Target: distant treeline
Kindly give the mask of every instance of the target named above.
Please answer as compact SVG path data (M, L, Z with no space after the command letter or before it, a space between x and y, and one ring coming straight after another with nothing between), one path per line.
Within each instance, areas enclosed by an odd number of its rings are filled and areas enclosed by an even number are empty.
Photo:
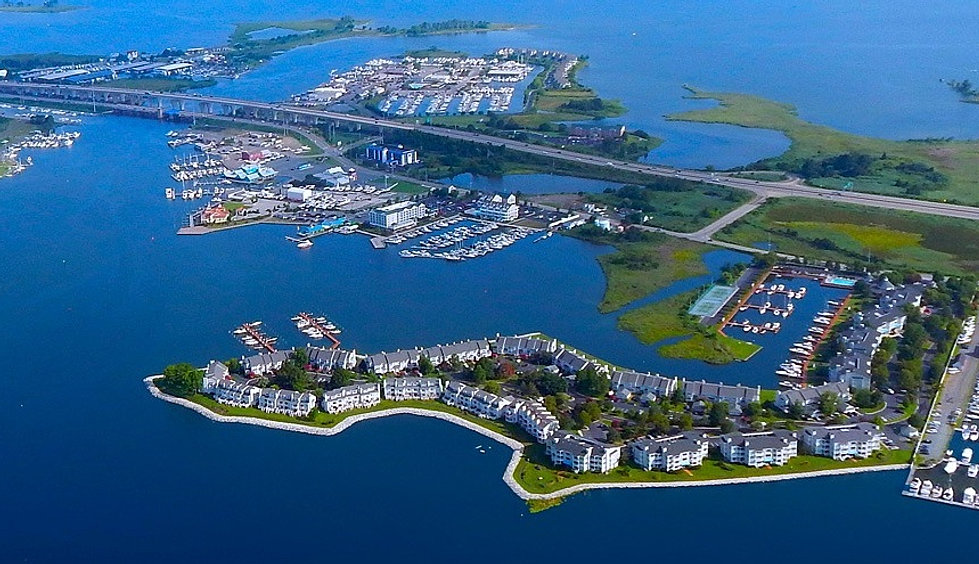
M409 36L419 36L449 32L460 31L483 30L490 29L492 22L485 21L452 19L438 22L423 22L404 29L388 26L384 26L376 29L383 34L401 34Z
M968 79L960 81L951 80L945 81L949 87L961 95L962 97L971 98L979 97L979 92Z

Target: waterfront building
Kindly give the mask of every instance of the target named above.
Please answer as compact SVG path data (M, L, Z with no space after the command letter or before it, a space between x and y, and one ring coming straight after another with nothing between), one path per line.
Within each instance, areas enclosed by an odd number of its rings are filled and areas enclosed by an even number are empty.
M495 344L496 354L525 357L543 353L546 354L554 354L558 349L558 342L554 339L546 339L534 337L497 337Z
M641 468L648 471L653 470L672 472L685 468L701 466L708 455L708 442L704 436L690 434L656 439L649 437L638 438L629 444L633 461Z
M802 435L803 444L808 452L815 455L829 457L835 460L846 460L852 458L867 458L881 448L882 433L877 426L871 423L859 423L855 425L827 427L809 427L804 429Z
M252 184L259 184L272 181L278 173L273 168L252 163L250 163L233 170L226 170L223 175L225 179L235 183Z
M756 468L766 466L782 466L798 454L798 437L796 433L783 430L777 430L770 433L761 433L749 434L731 433L721 436L719 446L722 457L728 462L740 464Z
M779 391L776 396L774 401L775 407L786 413L792 404L798 403L808 410L814 409L818 405L821 395L828 393L835 393L839 399L839 407L843 407L851 398L849 386L846 382L831 382L823 385Z
M576 473L588 472L607 473L618 466L620 460L622 447L609 445L568 432L560 432L547 439L545 452L555 466L566 466Z
M416 368L420 354L418 350L410 349L406 350L400 350L389 353L382 352L374 355L368 356L366 360L367 369L379 375L403 372L411 368Z
M510 423L515 423L519 425L539 442L543 443L560 429L559 420L539 402L529 399L523 399L505 398L511 402L504 410L505 420Z
M677 379L664 377L657 374L651 374L617 370L612 373L611 382L612 389L616 391L627 390L631 393L637 393L644 396L648 393L652 393L656 397L670 397L677 388Z
M329 371L338 368L349 370L353 370L357 365L359 358L354 350L331 349L322 347L307 347L309 365L315 370L320 372Z
M516 220L519 216L519 206L515 195L511 194L506 195L498 194L484 195L477 199L473 207L466 211L469 214L479 218L497 222L508 222Z
M462 362L474 362L484 358L492 356L492 350L488 341L484 339L480 339L430 347L420 350L420 356L425 356L436 366L450 361L454 358Z
M227 379L221 379L210 383L202 391L209 394L218 402L227 405L244 408L255 407L259 399L262 389L257 387Z
M395 377L383 379L383 393L385 399L394 401L415 400L437 400L442 396L443 390L442 381L438 378L410 377L402 378Z
M394 147L376 144L371 143L366 148L365 155L366 159L381 164L391 166L407 166L419 162L417 151L414 149L406 149L400 145Z
M378 405L381 399L380 385L376 383L365 383L346 386L325 392L320 404L323 411L333 414L360 408L369 408Z
M227 379L230 375L230 371L226 365L216 360L211 360L205 369L203 377L206 379L210 378L213 379Z
M487 419L498 419L503 417L506 408L511 402L513 398L504 398L477 388L453 381L447 384L441 398L447 405L454 406Z
M263 388L258 399L258 408L267 413L276 413L299 417L307 416L316 406L317 402L314 394L307 392L301 392L289 390L282 390L271 388Z
M554 356L553 364L563 371L570 374L574 374L589 367L593 367L599 372L607 372L608 368L603 365L593 362L580 353L572 349L565 348L561 348Z
M372 209L368 214L368 223L373 226L391 230L396 230L413 226L417 224L417 220L428 215L428 209L424 203L414 202L409 200Z
M254 355L244 358L243 365L246 372L258 376L266 375L280 368L288 358L291 351L277 351L272 353L263 353Z
M201 223L204 225L210 225L227 223L231 215L230 211L220 205L213 205L215 206L210 206L201 211Z
M712 402L727 402L730 407L741 406L760 401L760 386L754 387L741 386L740 384L732 386L721 383L710 383L703 381L689 381L683 380L683 392L687 403L699 400L704 400Z

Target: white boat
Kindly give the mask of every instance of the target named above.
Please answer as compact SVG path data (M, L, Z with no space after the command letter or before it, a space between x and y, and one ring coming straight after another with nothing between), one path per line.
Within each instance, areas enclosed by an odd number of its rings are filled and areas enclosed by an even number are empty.
M313 242L312 241L307 239L308 240L299 241L301 242L297 243L297 248L302 249L307 249L313 246Z
M909 485L909 490L911 493L916 495L919 491L921 486L921 480L918 478L914 478Z
M920 496L929 496L933 489L933 483L929 480L925 480L922 484L920 491Z
M931 496L929 497L936 499L940 498L942 496L943 490L941 487L936 485L932 490L931 492Z
M975 489L971 487L967 487L963 492L963 496L962 501L964 504L971 505L975 503L976 497L976 493Z
M971 478L975 478L979 473L979 464L972 464L967 471L967 475Z
M961 460L963 464L970 464L972 459L973 453L973 449L967 447L962 450Z
M979 441L979 431L975 430L970 431L969 440L971 441Z
M950 487L943 491L942 498L945 501L952 501L954 496L954 491L952 487Z
M956 460L952 459L947 461L943 469L947 474L953 474L958 467L958 463Z

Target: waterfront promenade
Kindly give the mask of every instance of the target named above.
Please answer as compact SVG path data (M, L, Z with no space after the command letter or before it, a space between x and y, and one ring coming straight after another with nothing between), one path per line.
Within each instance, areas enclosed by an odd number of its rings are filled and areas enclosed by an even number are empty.
M453 139L497 146L538 156L638 173L682 179L743 189L765 198L786 197L802 197L950 217L979 220L979 208L946 203L911 199L874 194L836 191L804 185L797 179L773 182L744 179L705 171L682 169L614 159L498 137L481 133L344 113L318 110L282 103L271 103L195 94L154 92L108 87L55 85L0 81L0 96L35 102L65 102L98 105L112 109L138 111L155 117L172 108L189 117L223 117L222 113L237 115L244 113L255 119L269 123L314 124L322 120L348 123L385 129L412 131ZM198 106L199 112L185 111L188 104Z

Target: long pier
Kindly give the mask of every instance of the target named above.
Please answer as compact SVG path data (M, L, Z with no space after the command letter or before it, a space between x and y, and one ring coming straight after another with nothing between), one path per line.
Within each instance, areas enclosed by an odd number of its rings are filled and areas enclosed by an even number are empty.
M274 353L278 349L274 346L275 338L269 338L257 329L257 326L251 323L242 324L239 329L243 330L245 335L257 341L258 345L256 348L264 349L267 353Z
M306 312L301 312L297 315L309 325L313 327L323 334L325 338L331 341L331 349L336 349L340 347L340 342L336 337L333 331L329 330L314 317Z
M498 146L547 158L643 174L676 178L746 190L763 197L803 197L882 208L975 220L979 220L979 208L942 202L936 202L865 193L836 191L808 186L795 179L783 181L758 181L709 172L626 161L494 136L483 133L316 109L290 104L243 100L226 97L174 92L169 93L111 87L33 83L0 80L0 97L40 103L53 102L100 106L144 116L162 118L167 116L244 118L283 125L313 125L343 122L380 129L411 131L480 144Z

